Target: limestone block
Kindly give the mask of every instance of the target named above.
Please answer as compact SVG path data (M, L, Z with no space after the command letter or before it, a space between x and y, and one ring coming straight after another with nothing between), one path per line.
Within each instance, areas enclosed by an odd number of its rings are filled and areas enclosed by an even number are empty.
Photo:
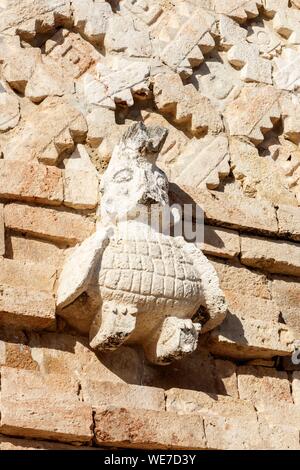
M212 133L218 133L223 130L223 125L221 117L209 100L195 89L193 85L189 84L184 86L179 76L175 74L159 74L154 77L154 83L153 90L155 103L160 112L171 115L175 123L187 126L193 134L197 134L209 131Z
M99 183L97 175L94 172L67 168L64 172L64 204L69 207L81 209L91 209L96 207L98 202L98 194L99 196L98 187Z
M235 21L229 17L224 15L220 15L219 26L220 30L221 42L222 46L226 49L232 47L232 46L241 42L246 39L247 35L247 31L243 28Z
M40 103L47 97L58 96L62 96L66 94L73 94L75 90L72 77L66 73L57 60L55 60L50 57L46 57L44 60L37 63L25 89L25 96L31 99L35 103Z
M146 410L142 410L130 408L112 408L108 407L104 410L101 409L96 411L95 420L96 425L95 430L96 441L97 445L112 446L118 446L132 448L157 449L202 449L206 448L202 416L190 415L181 416L175 413Z
M218 275L222 289L225 291L239 292L243 296L248 296L250 292L252 296L264 299L272 299L270 283L266 275L257 271L253 271L240 264L238 261L231 264L214 259L212 261Z
M0 340L0 365L12 368L31 370L39 370L37 362L33 360L30 348L25 344L26 340L17 336L14 338L10 338L6 340Z
M277 233L278 228L276 216L274 207L267 201L257 199L242 197L238 194L225 193L214 191L209 191L201 189L196 190L192 187L185 185L180 190L172 185L171 190L171 194L174 200L179 203L193 203L199 205L204 211L206 220L211 224L217 223L219 226L221 224L226 227L248 230L256 230L260 232Z
M262 26L255 25L251 25L248 29L249 34L247 38L248 42L257 46L261 56L267 59L271 59L282 51L283 43L281 39L273 30L266 21Z
M63 182L61 172L58 168L45 166L37 163L28 163L20 161L6 160L1 159L0 162L0 197L5 199L16 200L22 200L30 202L35 202L53 205L58 205L62 203L63 199Z
M224 115L228 124L230 135L235 136L243 136L247 137L256 144L262 142L264 138L264 134L273 128L274 122L278 121L280 114L279 102L280 92L273 87L269 86L256 87L252 85L243 88L239 96L227 106Z
M248 18L255 18L259 13L258 9L258 5L261 5L261 0L249 0L245 1L241 0L214 0L214 3L216 12L221 14L226 15L234 19L240 23L244 23Z
M281 100L281 105L283 122L284 138L287 139L297 145L300 143L300 121L298 117L300 105L297 99L294 95L290 94L284 94ZM286 171L286 176L290 176L291 174L287 165L286 164L285 173ZM292 165L293 161L289 164Z
M3 76L10 86L13 89L20 93L24 94L26 85L33 74L37 63L41 63L41 51L38 47L26 48L21 48L20 39L18 36L1 36L0 39L1 48L0 55L0 60L3 64L2 68Z
M227 258L231 259L239 255L240 249L239 234L232 230L224 229L206 225L204 227L204 242L199 244L200 249L207 255L218 256L216 257Z
M73 0L71 3L71 7L73 12L74 24L75 28L91 42L98 45L102 45L107 29L107 25L109 18L113 15L111 7L105 0L90 0L83 2L80 0Z
M207 11L201 8L195 8L192 15L187 16L183 15L172 15L166 25L161 28L158 37L160 41L159 48L160 52L159 55L163 63L167 65L175 72L179 74L184 78L190 76L193 72L193 68L197 67L203 62L204 58L203 54L208 52L216 45L211 33L215 20L214 16Z
M7 285L17 287L25 287L29 289L52 292L53 290L56 279L56 269L49 263L33 263L26 261L18 261L4 258L0 260L0 285Z
M29 116L19 133L5 145L4 152L4 158L12 160L38 160L46 164L55 165L60 155L66 151L72 151L76 143L81 142L86 135L87 131L87 126L83 115L64 98L53 97L45 99L41 105Z
M278 222L279 226L279 233L286 236L286 235L297 241L300 241L300 207L294 207L286 205L280 205L277 211Z
M0 427L1 433L10 435L34 438L39 438L69 442L86 443L91 440L92 411L90 406L79 401L76 391L76 382L66 382L63 376L45 376L37 372L6 368L1 368L1 423Z
M0 257L4 255L5 253L5 233L4 216L4 208L3 204L0 204Z
M74 80L78 79L97 61L101 59L102 55L97 51L95 47L80 36L78 33L72 32L66 29L59 29L45 44L45 55L58 62L63 70L66 76L72 77Z
M107 52L123 52L125 56L142 58L143 57L151 57L152 53L152 48L149 31L144 24L140 24L140 22L135 20L131 15L125 14L124 16L112 15L108 22L106 36L105 35L104 45Z
M116 103L123 103L130 107L134 105L134 97L141 96L148 96L149 92L149 87L148 80L150 69L147 63L140 61L136 62L119 61L112 67L103 66L100 62L97 66L97 75L86 74L84 77L84 92L87 103L114 110L116 109Z
M235 417L242 417L249 420L256 419L256 413L253 404L249 401L234 398L223 395L208 394L198 391L187 390L172 388L166 392L166 410L183 414L199 414L205 418L211 416L217 416L226 418Z
M43 333L41 334L29 333L29 345L31 352L32 359L37 363L40 371L46 374L61 374L66 377L75 378L82 383L86 380L99 383L99 381L119 383L141 384L143 371L142 360L135 349L128 347L122 347L113 354L102 354L96 355L91 349L88 344L88 339L78 336L74 336L61 333Z
M238 375L238 385L240 397L243 400L249 400L253 402L262 401L267 403L272 402L285 401L283 402L293 403L288 376L286 372L268 368L248 366L240 366L237 371Z
M134 403L134 407L149 410L165 411L165 403L164 390L162 389L137 385L128 385L124 383L118 383L98 381L92 381L88 379L81 381L82 393L83 399L85 403L89 403L94 408L105 408L109 406L124 408L130 408Z
M237 384L236 367L235 363L227 360L215 359L216 387L218 394L227 395L234 398L239 398Z
M66 170L87 171L96 175L98 174L96 169L90 158L89 154L86 149L84 145L78 144L75 150L71 156L65 158L63 162Z
M300 22L300 14L299 10L291 8L280 8L276 13L273 20L273 29L277 32L282 36L287 39L290 44L299 44L300 42L299 26Z
M225 135L221 134L217 136L206 136L200 141L194 138L190 141L182 152L175 161L170 166L170 172L172 180L180 186L187 184L196 188L202 187L211 189L215 189L220 185L220 180L225 178L230 173L229 160L229 149L228 140Z
M0 133L5 132L13 128L18 124L20 117L19 102L18 98L14 95L6 91L0 81Z
M53 295L48 292L35 290L22 287L13 287L5 285L2 285L0 291L0 324L3 326L12 326L17 328L30 329L52 329L55 325L55 300Z
M294 373L293 371L292 386L292 394L293 400L296 406L299 407L300 407L300 373L299 371L295 371Z
M298 439L299 431L296 426L292 426L288 424L279 424L277 425L271 424L264 419L259 416L258 420L259 428L259 434L261 441L259 448L262 450L299 450L299 437Z
M160 4L156 4L155 2L151 2L151 0L124 0L120 5L120 11L126 10L128 11L137 18L143 22L148 25L152 25L159 17L163 11L163 10Z
M240 77L240 72L230 65L227 59L227 54L223 52L220 52L218 61L214 56L206 58L205 62L199 68L194 76L190 79L196 88L204 94L219 111L223 112L228 103L235 99L238 96L243 85L243 82Z
M23 39L31 40L37 34L47 33L55 28L63 25L70 26L71 24L71 17L70 0L22 0L18 2L10 2L7 7L4 14L1 15L0 29L0 33L13 36L17 32Z
M291 401L277 399L277 397L275 401L270 399L265 400L261 399L257 395L257 399L255 403L255 407L257 411L259 420L267 422L270 425L280 425L285 424L294 427L299 430L300 414L299 407L290 402ZM283 371L281 374L285 374Z
M231 64L238 68L241 68L241 79L247 82L259 82L273 85L272 84L272 66L271 62L267 60L260 57L259 52L260 52L258 46L255 44L251 44L245 41L240 41L232 47L228 53L228 59Z
M241 235L241 263L256 268L261 268L270 272L291 275L300 276L300 253L299 246L295 243L278 240L266 239L254 236L247 236Z
M300 292L300 282L296 278L282 277L275 277L273 280L271 285L272 297L280 310L283 320L288 327L294 332L296 338L300 337L300 322L299 324L300 316L299 306Z
M45 451L56 450L78 451L85 450L96 450L95 448L83 446L75 447L71 445L54 442L35 440L7 437L0 435L0 451L4 450L9 451L26 451L31 450L38 451L47 450Z
M215 354L236 358L270 358L276 355L287 355L293 351L293 346L294 336L287 326L278 322L280 312L279 309L273 301L256 297L242 295L232 291L225 291L225 296L229 306L229 313L223 324L211 333L208 345L211 352Z
M299 50L295 50L290 48L285 48L282 53L281 56L274 59L275 66L274 75L273 73L274 82L276 87L283 90L294 91L298 89L300 85L300 67Z
M10 234L8 238L7 257L12 258L17 261L23 261L37 263L43 263L48 262L57 269L59 269L64 257L64 250L53 243L50 243L44 240L35 239L21 234Z
M94 231L94 224L92 220L77 214L39 207L35 207L19 204L10 203L5 206L5 223L7 227L19 232L24 232L40 238L61 242L65 242L72 245L87 238Z
M263 0L263 7L265 12L267 16L273 18L276 13L279 10L288 8L289 1L287 0Z
M246 196L259 198L269 201L276 206L280 204L291 205L297 206L297 200L295 194L287 185L287 179L284 173L280 167L275 165L273 160L269 158L261 158L257 149L251 144L237 140L239 139L233 138L230 143L231 170ZM269 178L270 173L272 173L272 178Z

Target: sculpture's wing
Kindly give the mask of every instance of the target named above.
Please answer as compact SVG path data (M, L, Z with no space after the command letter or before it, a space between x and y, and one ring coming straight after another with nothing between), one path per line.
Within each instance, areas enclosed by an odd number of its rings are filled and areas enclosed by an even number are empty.
M57 307L62 308L68 305L78 298L86 289L90 281L97 263L100 259L108 239L108 232L103 229L100 229L75 248L65 263L58 282L57 301Z

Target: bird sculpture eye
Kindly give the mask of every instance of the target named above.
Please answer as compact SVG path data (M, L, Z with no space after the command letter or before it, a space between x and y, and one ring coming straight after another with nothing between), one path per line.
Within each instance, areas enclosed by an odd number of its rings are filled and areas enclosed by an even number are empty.
M122 169L113 176L113 178L114 182L119 183L127 182L133 179L133 171L129 169Z

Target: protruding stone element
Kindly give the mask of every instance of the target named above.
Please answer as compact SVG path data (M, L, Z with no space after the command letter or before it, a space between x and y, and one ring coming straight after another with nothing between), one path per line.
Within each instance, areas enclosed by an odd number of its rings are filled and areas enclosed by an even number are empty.
M133 15L146 24L151 25L158 19L161 14L163 10L160 5L155 3L150 0L125 0L120 3L120 10L122 11L123 9L129 11Z
M299 31L300 19L300 11L296 9L290 8L284 8L280 7L276 13L273 20L273 26L276 32L277 32L285 38L288 39L288 43L293 44L300 44L300 35Z
M209 132L216 134L223 130L223 126L222 119L219 113L205 96L198 92L192 84L184 86L179 76L175 74L160 74L155 77L153 91L156 105L163 114L170 115L175 123L189 128L193 134L201 134Z
M268 84L272 84L272 66L271 62L266 59L261 58L259 54L259 47L255 44L250 44L244 40L233 46L228 53L228 59L231 64L238 68L242 68L240 76L244 81L249 82L259 82Z
M129 15L120 16L118 15L113 15L108 22L107 32L104 43L106 51L118 53L122 52L129 57L136 57L140 58L151 57L152 53L152 47L149 32L143 23L142 24L134 19Z
M9 130L14 128L18 123L20 118L19 101L17 97L11 93L6 90L0 82L0 133L5 132Z
M206 187L210 189L216 189L219 185L221 180L230 173L229 160L228 138L223 134L216 136L207 136L200 140L192 139L177 159L170 166L170 174L173 181L180 185L190 185L195 188Z
M84 91L87 102L91 104L114 110L116 109L116 103L125 104L130 107L134 105L134 97L145 97L149 95L149 83L148 83L150 71L149 64L138 61L136 62L118 61L112 69L99 63L97 66L97 76L86 74L84 78Z
M63 308L67 307L92 285L98 288L101 298L100 310L95 315L90 330L90 345L100 351L114 350L122 344L141 343L150 361L159 364L167 364L195 350L201 325L191 321L201 305L207 312L202 331L206 332L220 324L225 318L227 307L213 267L195 244L185 242L182 237L169 236L169 224L164 224L162 233L155 225L153 220L148 221L148 207L152 209L150 214L163 215L163 210L170 209L168 195L168 181L166 176L154 163L166 137L166 130L160 127L147 128L141 123L136 123L128 129L115 149L107 170L101 179L101 221L95 234L88 238L71 253L64 266L58 284L57 303L63 317ZM153 256L158 263L152 263ZM147 214L146 220L140 217Z
M37 160L50 165L55 165L62 153L67 151L72 152L75 146L75 142L81 142L87 134L87 126L83 115L74 107L63 98L53 97L55 98L47 98L35 111L31 119L28 119L24 126L15 138L10 140L8 144L3 147L4 155L6 159L27 161L32 160Z
M257 17L259 13L258 9L258 5L261 5L261 0L214 0L213 4L214 2L216 12L221 14L226 15L234 19L240 23L244 23L248 19Z
M109 19L113 14L110 4L104 0L86 0L84 3L80 0L72 0L71 7L73 12L74 24L75 28L91 42L102 46L107 29L107 24Z
M226 50L236 44L238 44L246 39L247 35L247 30L243 28L235 21L229 17L224 15L220 15L220 20L219 24L221 40L221 44Z
M299 48L297 50L290 48L285 48L282 53L281 56L274 59L275 64L275 68L273 76L275 85L277 88L290 91L294 91L298 89L300 85L300 57Z
M244 87L237 99L236 99L226 107L225 116L229 127L230 135L235 136L243 136L247 137L256 144L263 141L265 133L273 128L274 123L280 119L280 109L279 104L280 92L271 86L257 87L254 86Z
M189 16L179 16L175 14L171 16L167 25L160 32L158 37L160 40L160 57L163 63L169 66L174 72L178 73L185 78L193 73L193 68L197 67L203 62L204 58L203 53L207 53L214 47L215 43L211 34L211 30L215 22L215 18L205 10L198 8L193 10L193 14Z

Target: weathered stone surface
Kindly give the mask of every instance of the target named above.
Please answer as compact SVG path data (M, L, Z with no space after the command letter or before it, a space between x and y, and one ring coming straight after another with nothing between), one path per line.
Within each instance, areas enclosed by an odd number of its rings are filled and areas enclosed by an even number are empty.
M0 257L4 255L5 253L5 233L4 216L4 212L3 208L4 208L3 204L0 204Z
M4 259L0 259L0 285L7 285L17 287L25 287L29 289L52 292L53 290L56 279L56 269L49 263L33 263L26 261L18 261L2 258Z
M280 310L273 301L248 295L244 295L231 291L225 291L225 295L229 306L229 313L222 325L211 333L209 343L209 347L212 352L216 354L237 358L270 358L276 355L287 355L293 351L293 344L294 336L292 331L285 325L278 322L279 318Z
M87 132L87 126L83 115L64 98L55 97L51 97L44 100L35 112L28 118L15 138L10 140L5 146L3 151L6 159L13 160L38 160L46 164L55 165L62 153L67 151L71 152L74 148L74 142L81 142L84 138ZM32 114L32 109L30 109L29 113Z
M1 368L1 422L0 427L1 433L11 435L79 443L90 442L92 435L91 429L92 423L92 411L90 406L79 401L77 394L77 386L76 381L66 383L63 375L43 375L37 372L6 368Z
M112 10L110 4L102 0L88 0L83 4L81 0L73 0L71 3L71 7L73 12L74 24L75 28L91 42L100 45L102 44L107 30L107 24L109 19L112 15Z
M22 200L30 202L35 202L53 205L58 205L62 203L63 199L63 182L61 172L58 168L49 167L36 163L28 163L17 161L0 160L0 197L4 199L11 199Z
M16 231L30 234L41 238L73 244L84 239L91 234L94 228L94 223L89 219L78 214L74 214L67 212L43 208L11 203L5 206L5 222L6 226Z
M219 277L222 288L227 291L237 292L244 296L250 296L259 297L263 299L271 299L270 283L265 274L261 272L251 270L245 267L238 262L230 263L214 259L212 261Z
M261 268L274 273L288 274L298 276L300 276L300 247L295 243L282 241L280 240L264 239L260 237L248 236L243 235L241 238L241 262L244 264L252 267Z
M267 60L260 57L259 52L260 52L258 46L254 44L250 44L246 41L240 41L232 47L229 52L228 55L229 62L236 67L241 69L241 77L244 81L249 82L259 82L273 85L272 84L272 66L271 62Z
M280 205L277 211L278 222L279 226L279 233L289 236L296 241L300 241L300 207L293 207L285 205Z
M16 96L12 94L7 92L0 82L0 133L7 131L13 128L18 124L20 117L19 105L19 101Z
M204 231L204 242L200 244L200 247L205 254L219 257L223 258L227 258L231 259L239 255L240 249L239 234L232 230L224 229L211 226L205 224Z
M179 76L175 74L158 74L154 79L154 85L153 90L156 106L162 113L171 115L175 123L187 126L193 134L205 133L209 130L213 133L218 133L223 130L223 125L221 117L217 111L206 97L197 92L192 85L188 85L184 86Z
M219 395L209 395L199 392L175 389L172 389L167 392L167 398L166 405L168 410L186 414L198 414L203 416L208 448L215 449L247 449L259 448L259 439L256 413L254 406L250 402Z
M297 206L297 199L292 189L288 187L285 174L279 166L274 166L274 161L269 158L262 158L259 154L258 150L253 145L233 138L230 143L230 147L231 169L236 179L241 186L243 193L248 197L266 200L275 205L282 205ZM270 173L272 173L272 178L269 178ZM248 205L252 205L251 200ZM294 209L291 206L291 211Z
M7 242L7 257L17 261L39 263L46 263L48 262L58 270L64 258L63 244L61 248L53 243L38 239L31 238L22 234L16 234L14 233L9 235Z
M83 379L81 383L83 400L94 408L105 408L109 406L124 408L130 408L134 402L134 408L139 408L149 410L165 411L165 398L163 389L118 383L96 381L92 381L88 379Z
M207 221L212 223L216 222L223 225L234 228L241 228L245 230L255 230L265 232L272 232L277 233L278 228L275 210L270 203L262 200L246 198L239 195L225 193L214 191L196 190L192 187L185 185L179 189L173 186L171 188L171 194L174 198L176 202L183 203L195 203L201 207L204 211Z
M46 374L61 374L78 379L83 383L86 380L93 382L105 381L103 382L126 383L138 385L142 382L143 367L141 359L137 351L130 347L122 347L113 354L103 354L97 355L90 349L86 338L59 333L48 333L38 334L30 333L29 344L32 358L38 366L40 371Z
M298 279L286 277L274 277L271 286L272 297L280 310L283 320L286 324L294 333L296 338L300 337L300 313L299 309L300 289L300 283Z
M279 102L280 92L270 86L260 87L251 86L243 88L237 99L228 105L224 114L228 124L230 135L235 136L247 137L253 142L257 144L263 141L264 134L273 128L274 122L278 121L280 114Z
M300 373L299 371L295 371L294 373L293 371L292 386L292 394L293 400L296 406L299 407L300 405Z
M92 209L97 206L99 193L98 188L99 182L96 174L90 171L68 169L64 170L64 204L70 207L80 209Z
M18 328L31 329L52 329L55 325L55 300L53 295L48 292L35 290L24 287L13 287L6 285L1 285L0 292L0 324L6 326L10 325Z
M242 400L249 400L254 402L261 401L268 403L274 401L274 402L281 401L293 403L290 388L290 386L287 373L282 371L277 371L274 369L260 367L242 366L237 370L239 394Z
M206 444L203 426L203 420L201 416L193 415L189 415L181 416L175 413L167 412L161 413L157 411L107 407L105 410L101 410L96 411L95 420L96 425L95 430L96 442L98 445L127 447L131 448L162 449L183 449L187 448L200 449L204 449Z
M60 444L57 442L53 442L27 439L6 437L0 434L0 451L26 451L30 450L39 451L44 450L48 451L53 450L79 451L80 450L96 450L95 448L83 446L79 447L66 444Z

